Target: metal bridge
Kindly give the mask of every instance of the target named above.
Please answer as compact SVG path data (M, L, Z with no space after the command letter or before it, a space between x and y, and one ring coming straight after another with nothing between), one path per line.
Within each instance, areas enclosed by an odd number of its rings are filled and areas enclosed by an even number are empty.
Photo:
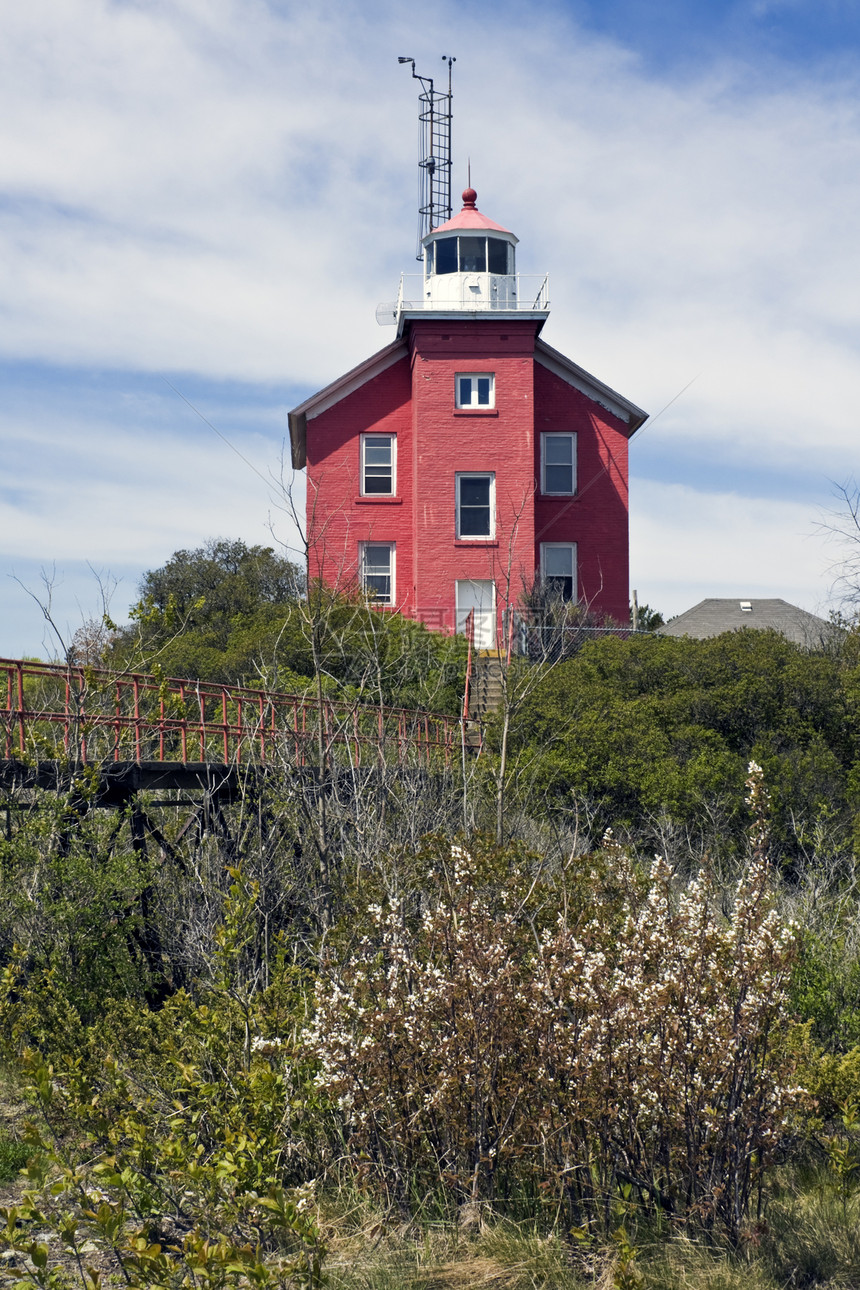
M318 767L326 761L355 769L383 765L426 768L448 764L462 746L463 722L457 718L409 709L313 697L210 682L160 678L149 674L111 671L79 665L0 659L0 787L60 788L87 768L98 771L101 782L99 805L119 805L142 790L208 788L216 781L229 796L251 767Z
M126 847L143 863L155 847L160 861L187 875L195 849L214 840L225 865L277 845L300 855L304 846L318 847L319 919L330 917L328 839L323 822L331 806L382 813L406 783L414 795L447 792L449 771L466 750L468 720L428 712L237 686L26 660L0 659L0 807L7 844L34 820L54 855L66 856L79 847L91 852L94 836L101 856ZM147 997L156 1006L174 989L165 968L155 889L149 879L138 897L139 922L129 934L129 951L147 964ZM267 794L264 782L278 771L297 810L292 824L280 829ZM93 820L94 808L112 808L113 818Z

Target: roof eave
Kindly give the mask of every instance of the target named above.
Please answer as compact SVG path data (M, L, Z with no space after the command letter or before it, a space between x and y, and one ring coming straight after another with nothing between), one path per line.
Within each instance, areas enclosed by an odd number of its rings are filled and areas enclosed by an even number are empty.
M293 469L298 470L303 469L306 464L306 438L307 418L303 412L293 411L288 414L288 421L291 445L291 457Z
M398 337L404 337L410 324L423 321L444 321L448 322L469 321L506 322L504 323L529 322L537 324L537 334L541 330L549 315L549 310L512 310L496 309L454 310L424 308L420 309L404 309L398 312Z
M462 211L441 225L434 228L423 238L424 245L438 235L444 236L449 234L463 231L489 234L498 233L510 238L515 245L520 241L513 232L477 211L467 212Z
M544 361L544 365L603 406L627 426L629 439L645 422L649 414L548 344L539 337L536 342L535 358Z
M318 415L353 392L375 376L407 355L408 349L401 337L397 339L318 391L288 413L288 423L290 432L292 465L294 469L302 469L306 463L306 445L307 421Z

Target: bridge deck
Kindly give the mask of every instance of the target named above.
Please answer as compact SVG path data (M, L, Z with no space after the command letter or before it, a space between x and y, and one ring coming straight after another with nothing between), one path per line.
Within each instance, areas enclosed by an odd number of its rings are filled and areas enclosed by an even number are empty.
M97 767L99 775L93 804L101 806L120 806L140 792L201 792L227 800L235 800L247 783L248 769L216 762L109 762ZM36 788L53 792L68 791L74 776L67 762L55 760L43 760L28 764L13 758L2 758L0 762L0 787L8 792Z

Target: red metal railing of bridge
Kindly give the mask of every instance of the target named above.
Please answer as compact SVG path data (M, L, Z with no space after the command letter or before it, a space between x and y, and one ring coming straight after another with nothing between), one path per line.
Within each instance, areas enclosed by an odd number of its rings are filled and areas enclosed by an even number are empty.
M73 758L82 763L165 761L265 762L286 757L305 765L318 761L320 748L345 750L352 764L381 757L426 763L439 754L447 761L460 742L460 720L417 710L332 700L201 681L162 679L141 673L119 673L83 666L0 659L0 747L5 757Z

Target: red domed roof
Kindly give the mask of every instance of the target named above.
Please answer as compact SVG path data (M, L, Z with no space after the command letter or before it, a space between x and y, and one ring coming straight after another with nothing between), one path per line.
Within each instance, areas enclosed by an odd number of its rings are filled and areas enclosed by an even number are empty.
M481 213L476 206L477 194L473 188L469 187L462 193L464 204L462 210L450 220L432 230L432 235L463 230L477 230L501 232L513 237L512 232L490 219Z

